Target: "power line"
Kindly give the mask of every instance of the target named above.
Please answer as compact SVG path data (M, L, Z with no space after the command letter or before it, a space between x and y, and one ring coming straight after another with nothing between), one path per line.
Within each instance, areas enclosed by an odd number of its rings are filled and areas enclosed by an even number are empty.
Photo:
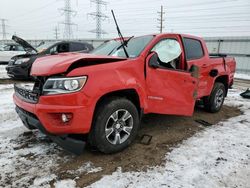
M164 26L163 25L163 21L165 21L163 18L163 14L165 14L164 10L163 12L163 7L161 4L161 11L160 12L156 12L158 13L160 18L156 19L158 20L160 25L158 26L160 33L162 33Z
M65 4L64 8L63 8L59 10L62 10L65 17L65 21L60 24L63 24L64 26L64 38L69 39L73 38L73 33L72 26L74 25L78 25L72 22L72 16L76 15L77 12L73 10L72 11L70 0L64 0Z
M96 20L96 29L90 31L88 32L96 33L96 38L101 38L102 33L103 34L107 34L108 33L103 30L102 29L102 21L106 20L109 17L107 16L106 15L102 13L101 8L103 5L107 5L107 2L106 2L102 0L91 0L89 1L96 4L96 12L92 12L87 14L91 16L92 17Z
M206 24L210 23L211 24L212 24L216 22L222 22L228 24L226 23L237 22L235 21L240 22L249 22L250 20L250 19L240 19L242 18L235 19L233 18L229 20L230 19L226 20L223 20L225 19L220 20L217 18L213 19L207 19L203 20L199 19L198 20L196 19L192 20L175 20L171 22L167 23L169 24L170 23L176 25L182 25L187 23L187 22L188 21L188 23L200 24L203 24L205 20ZM126 20L121 22L124 24L132 24L136 21L130 20ZM142 24L149 25L145 23L145 20L137 20L136 23L139 24L144 25Z
M202 12L206 11L210 11L211 12L214 10L219 10L227 8L228 9L233 10L237 10L241 12L242 12L241 8L248 9L250 4L241 4L243 5L233 6L224 6L218 7L220 6L208 8L199 8L199 9L194 7L187 9L187 7L183 7L171 8L168 7L168 13L176 14L183 13L189 13L197 11L202 11ZM134 15L136 14L137 16L139 12L139 15L142 15L149 14L155 11L157 9L154 7L149 7L148 9L146 8L141 9L139 8L132 8L128 10L129 9L120 9L119 11L119 15L125 15L129 14Z
M6 40L7 36L6 38L7 34L6 29L6 23L7 19L0 19L1 21L2 33L1 31L2 37L3 38L1 39Z
M204 5L216 5L214 6L218 7L218 5L229 3L236 2L239 0L222 0L224 1L218 0L212 1L210 0L210 1L198 3L189 3L179 4L175 4L175 6L169 6L168 9L173 9L175 10L181 8L179 9L190 7L198 7ZM139 8L129 8L130 11L135 11L139 10L143 11L148 8L151 9L152 9L152 4L146 4L149 2L151 3L153 1L151 0L146 0L138 1L138 0L135 2L133 2L133 5L141 5L143 4L143 9ZM120 6L125 8L123 10L127 11L128 10L126 6L127 5L127 1L115 1L117 2L112 2L112 5ZM163 3L165 2L163 0L159 0ZM145 5L149 5L150 6L145 6ZM137 6L133 6L135 7Z
M36 8L30 9L29 7L29 11L25 10L25 12L18 15L15 15L15 17L9 19L13 20L17 20L22 19L23 15L24 17L29 16L30 18L31 14L32 13L36 13L42 10L55 3L57 3L57 0L53 0L55 1L48 3L43 6L41 6Z

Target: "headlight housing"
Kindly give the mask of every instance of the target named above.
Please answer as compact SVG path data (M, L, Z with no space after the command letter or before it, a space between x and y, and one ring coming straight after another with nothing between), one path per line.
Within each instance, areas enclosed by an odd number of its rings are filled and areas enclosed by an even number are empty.
M22 59L17 59L14 63L15 65L19 65L23 63L27 62L31 59L29 58L20 58Z
M82 89L82 88L85 84L87 80L87 76L82 76L80 77L75 77L53 78L49 78L45 83L43 87L43 94L46 95L60 94L65 93L69 93L76 92Z

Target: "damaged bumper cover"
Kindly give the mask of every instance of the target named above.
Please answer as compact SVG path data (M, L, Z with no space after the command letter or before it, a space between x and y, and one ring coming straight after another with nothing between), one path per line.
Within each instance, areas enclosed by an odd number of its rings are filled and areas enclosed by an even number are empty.
M48 136L52 141L56 143L64 149L68 151L77 155L79 155L83 153L86 143L87 142L69 137L69 135L55 135L48 133L37 117L33 114L17 106L16 107L16 111L25 126L29 129L38 129L44 134Z

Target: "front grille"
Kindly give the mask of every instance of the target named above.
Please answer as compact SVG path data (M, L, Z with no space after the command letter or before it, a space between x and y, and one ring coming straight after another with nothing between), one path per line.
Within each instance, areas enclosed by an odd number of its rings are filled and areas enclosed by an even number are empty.
M30 103L37 103L39 98L39 93L25 88L20 86L17 86L15 83L14 86L15 94L23 100Z
M31 87L29 87L29 84L28 84L24 86L19 85L15 84L14 85L15 94L20 98L25 101L31 103L37 103L39 99L39 98L42 94L43 86L47 79L46 77L33 77L35 78L35 82L33 86ZM28 87L30 88L27 88Z
M35 93L39 93L40 96L42 93L43 88L45 81L46 83L47 78L45 77L35 77L35 83L33 89L33 90Z

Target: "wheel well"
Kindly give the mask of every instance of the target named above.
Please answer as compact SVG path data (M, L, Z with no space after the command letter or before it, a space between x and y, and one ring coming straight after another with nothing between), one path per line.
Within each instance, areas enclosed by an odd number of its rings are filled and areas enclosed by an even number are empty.
M96 104L95 110L96 112L97 107L101 104L105 102L109 99L115 97L121 97L125 98L129 100L135 105L137 109L139 114L141 114L141 110L139 96L135 89L126 89L124 90L120 90L111 92L104 95L98 100Z
M215 79L215 82L219 82L224 84L226 91L226 95L227 97L228 90L228 86L229 88L228 83L228 76L226 75L222 76L220 76Z

